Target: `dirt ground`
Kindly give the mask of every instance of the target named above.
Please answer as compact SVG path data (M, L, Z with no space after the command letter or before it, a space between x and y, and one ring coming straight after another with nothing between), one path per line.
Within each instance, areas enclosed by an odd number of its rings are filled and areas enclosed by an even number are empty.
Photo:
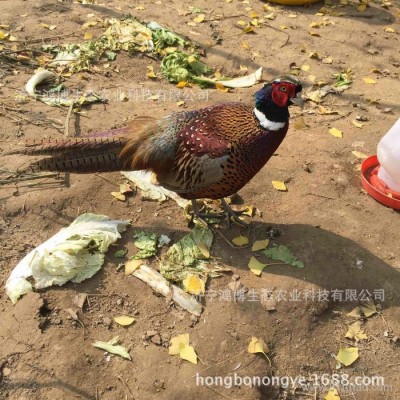
M340 6L317 15L324 3L303 7L276 7L276 11L264 10L262 1L253 0L213 3L202 0L191 3L206 15L204 22L188 25L196 15L185 1L110 1L96 5L50 0L27 1L2 0L0 23L9 25L18 49L39 47L43 43L73 43L82 39L88 13L100 18L121 17L129 13L145 21L155 20L205 46L207 64L229 76L238 76L242 64L251 72L262 65L265 80L290 71L292 62L309 71L298 71L306 92L313 89L309 75L330 82L332 74L351 68L353 83L346 92L325 96L323 104L339 114L322 114L315 103L308 101L302 114L308 129L294 129L301 112L293 109L292 124L287 137L267 166L239 193L245 204L252 204L260 211L247 231L236 226L222 232L231 240L240 233L261 240L275 227L281 234L272 241L288 246L305 265L304 270L283 265L268 267L259 278L247 269L251 249L233 249L217 234L211 252L231 267L232 273L208 282L203 314L198 320L154 293L147 285L117 268L116 249L128 248L128 256L134 254L132 229L167 234L175 242L190 230L182 212L173 200L162 204L141 200L140 192L121 203L109 195L124 178L118 173L95 175L71 175L62 180L53 179L2 185L0 199L0 284L2 288L15 264L27 253L84 212L103 214L115 219L130 219L133 225L107 255L107 261L98 274L81 284L68 284L29 294L13 307L4 290L0 290L0 399L224 399L323 399L328 391L269 385L263 387L202 385L198 377L268 376L313 378L338 374L384 378L385 389L366 384L362 391L339 389L340 399L400 399L400 275L399 214L375 202L361 189L358 166L362 162L351 151L375 155L377 143L399 116L400 84L399 3L370 2L365 11L357 9L359 3ZM107 72L100 63L98 72L76 74L67 80L68 88L105 90L110 102L86 107L83 114L70 116L70 133L78 136L122 126L139 114L161 117L181 109L169 94L177 90L164 79L154 81L146 78L148 64L158 71L159 62L146 57L130 57L121 52ZM50 121L64 123L68 110L50 107L36 100L18 104L15 99L33 72L31 67L0 58L0 152L7 152L23 139L63 137ZM303 295L323 290L344 294L349 289L385 294L380 300L381 312L363 320L363 329L369 338L358 343L344 337L350 321L346 316L359 301L334 298L324 301ZM226 101L251 102L257 86L225 93L217 90L182 89L186 110ZM196 365L168 355L169 338L187 332L201 362ZM131 361L109 356L90 345L95 340L108 340L117 335L133 357ZM274 12L276 19L266 19L254 34L242 34L238 21L247 19L253 10L261 17ZM335 356L341 346L359 347L359 359L349 366L336 370ZM228 289L234 273L248 290L245 300L232 301L218 295ZM64 310L74 307L73 300L77 293L89 293L89 299L79 316L84 328ZM272 367L262 354L247 354L247 345L254 335L267 343ZM276 300L276 311L266 311L266 303L249 295L272 289ZM23 157L1 156L0 168L13 170L27 160ZM122 314L134 315L137 323L125 329L112 320ZM142 93L146 90L166 92L165 99L145 100ZM286 181L288 192L279 192L272 187L271 180ZM343 132L343 139L330 135L328 129L335 127ZM118 91L127 92L129 101L119 101ZM295 290L302 294L298 301L288 298ZM361 116L362 128L352 125L352 121ZM40 23L57 26L53 31L40 27ZM85 30L99 34L102 28L96 26ZM309 58L311 52L318 52L321 59ZM364 82L364 77L375 79L375 85ZM331 56L332 63L320 60ZM320 27L309 27L315 21Z

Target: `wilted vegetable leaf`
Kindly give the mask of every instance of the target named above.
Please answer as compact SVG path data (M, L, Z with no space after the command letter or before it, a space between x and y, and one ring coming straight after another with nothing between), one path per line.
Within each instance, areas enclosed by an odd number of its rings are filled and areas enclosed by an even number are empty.
M278 260L290 265L300 268L304 268L304 263L298 260L294 255L289 248L283 245L278 246L274 247L265 250L264 249L263 254L270 258L274 260Z
M359 349L354 347L351 347L347 348L340 348L338 353L336 357L337 362L338 361L345 366L349 366L357 360L359 356Z
M148 258L156 254L157 248L157 238L156 234L152 233L146 233L142 231L135 231L133 235L134 239L135 239L134 244L140 250L131 258L135 260L141 259Z
M127 249L121 249L117 251L114 254L115 257L118 258L122 258L126 255L127 251Z
M272 181L272 184L275 189L279 191L287 191L287 188L284 182L280 181Z
M134 260L129 260L129 261L125 263L125 275L130 275L137 269L142 265L144 264L144 260L140 259L132 259Z
M240 236L234 238L232 241L236 246L244 246L248 244L249 243L249 239L247 237L240 235Z
M187 292L195 295L204 294L205 292L205 281L199 278L198 276L194 275L188 275L182 282L184 288Z
M126 349L122 346L117 344L119 340L119 336L117 336L107 342L97 341L91 344L93 345L92 346L102 349L110 353L121 356L123 358L131 360L131 358L129 354Z
M135 318L134 318L130 316L124 316L126 315L122 316L114 317L114 321L118 324L122 326L128 326L135 322Z

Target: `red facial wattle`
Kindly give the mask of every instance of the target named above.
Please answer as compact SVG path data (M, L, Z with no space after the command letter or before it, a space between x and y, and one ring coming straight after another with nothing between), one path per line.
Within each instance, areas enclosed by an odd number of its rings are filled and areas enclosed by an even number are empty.
M279 82L281 83L277 83L273 84L272 97L273 101L280 107L284 107L288 106L289 100L291 98L292 98L296 97L295 86L289 83L285 82Z

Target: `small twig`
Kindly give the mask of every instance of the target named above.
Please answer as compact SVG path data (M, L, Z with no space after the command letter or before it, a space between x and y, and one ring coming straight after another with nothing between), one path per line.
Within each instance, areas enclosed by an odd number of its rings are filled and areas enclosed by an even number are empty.
M69 136L69 123L71 115L73 110L74 104L74 102L72 102L68 110L64 127L64 136L67 137Z
M129 386L126 381L124 381L120 375L115 375L117 378L119 380L125 385L128 390L130 395L132 399L136 399L135 398Z
M98 173L95 174L95 175L104 180L110 183L119 187L119 184L116 184L115 181L113 181L103 176Z

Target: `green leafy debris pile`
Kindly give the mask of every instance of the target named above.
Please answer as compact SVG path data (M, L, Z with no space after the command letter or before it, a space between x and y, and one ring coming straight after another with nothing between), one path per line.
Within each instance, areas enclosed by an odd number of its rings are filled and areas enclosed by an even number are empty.
M191 233L184 236L178 242L171 246L161 259L159 267L162 275L168 280L174 282L182 282L190 275L197 276L199 279L206 280L209 275L210 270L206 266L206 261L210 256L210 250L213 239L213 235L210 229L200 226L196 226Z
M197 77L211 74L212 70L199 60L199 55L195 53L195 46L189 41L172 31L153 21L146 25L131 17L120 20L113 18L104 20L105 31L97 39L87 40L81 43L60 46L50 45L43 46L43 50L53 54L55 58L47 64L47 68L55 68L59 71L74 73L82 71L88 71L101 60L114 61L118 52L125 51L132 55L139 53L146 53L153 54L162 59L161 70L164 77L169 81L175 83L182 81L189 82L195 82ZM181 51L186 48L190 53Z

